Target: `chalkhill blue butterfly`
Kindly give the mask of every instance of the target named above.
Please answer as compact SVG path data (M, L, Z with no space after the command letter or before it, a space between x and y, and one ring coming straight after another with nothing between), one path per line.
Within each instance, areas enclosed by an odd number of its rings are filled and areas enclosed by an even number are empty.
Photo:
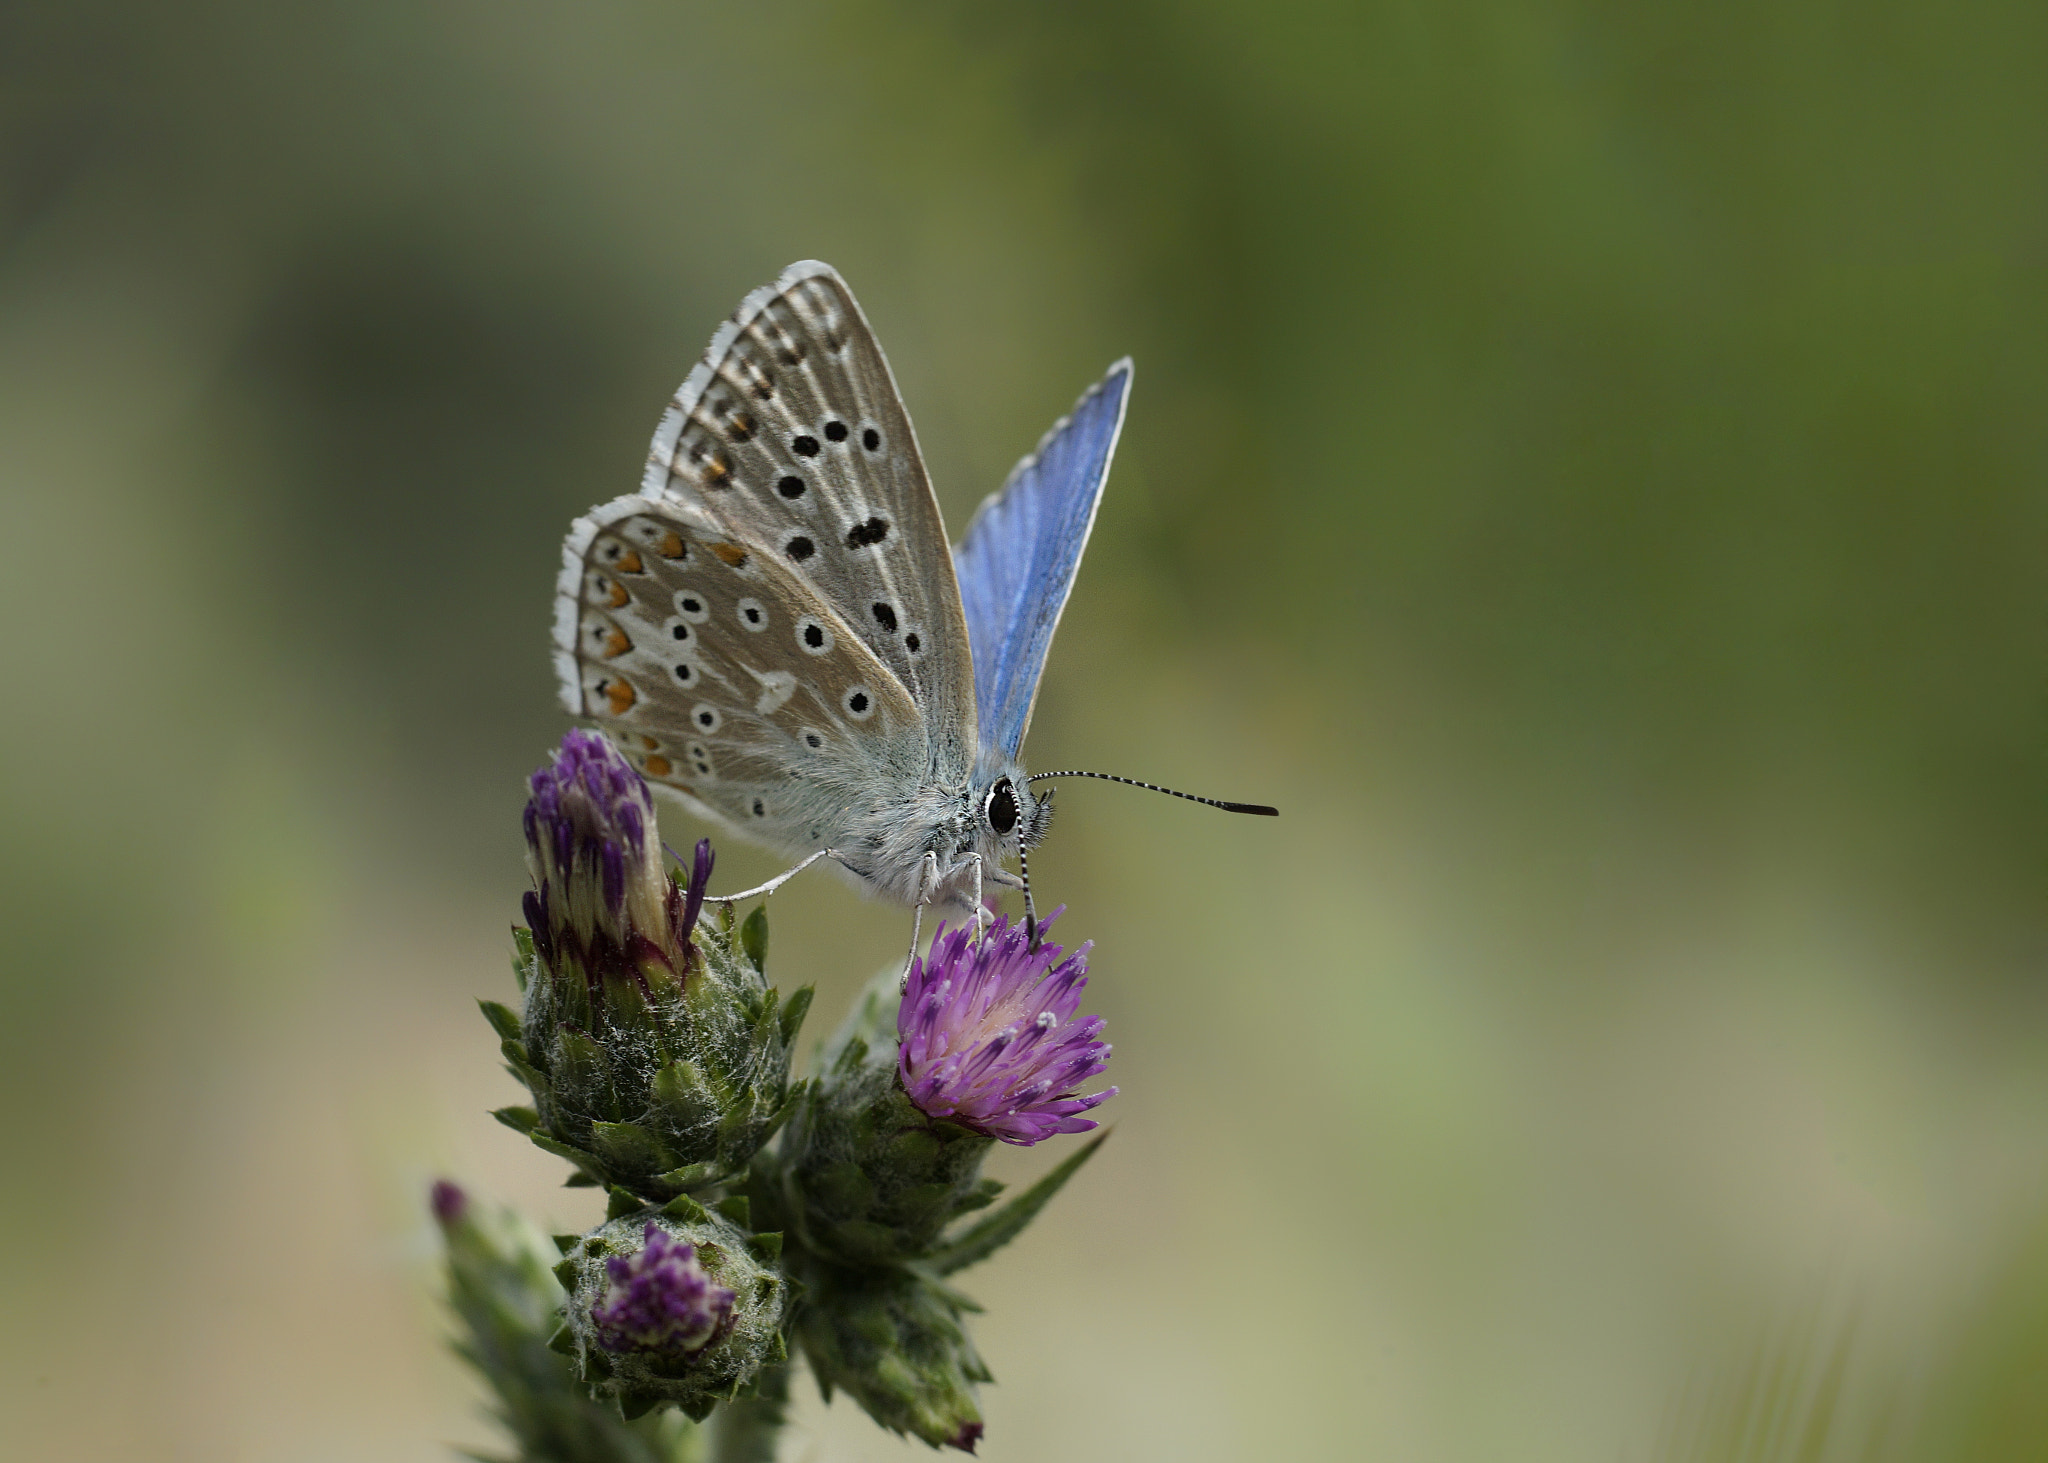
M950 549L938 504L888 364L857 302L833 268L810 260L747 297L715 336L659 423L640 490L579 517L566 539L556 601L555 661L565 708L600 723L654 786L699 815L801 863L751 894L768 892L808 863L830 857L870 893L920 909L930 903L980 910L982 878L1029 891L1025 853L1045 836L1052 798L1032 784L1081 772L1026 774L1018 761L1049 647L1087 542L1125 412L1132 364L1117 362L980 508L959 545ZM1231 811L1272 815L1268 807L1194 798ZM1001 867L1014 854L1025 879Z

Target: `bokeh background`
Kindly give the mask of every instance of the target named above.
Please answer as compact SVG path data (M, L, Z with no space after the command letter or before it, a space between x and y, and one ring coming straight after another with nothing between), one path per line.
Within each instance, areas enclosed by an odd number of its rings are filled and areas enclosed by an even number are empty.
M2048 556L2048 8L2018 1L1612 5L1595 0L633 4L35 0L0 7L0 1003L0 1456L76 1460L433 1460L488 1441L476 1384L445 1353L423 1189L443 1171L562 1228L589 1222L593 1201L482 1112L516 1097L472 1000L507 994L522 778L560 733L545 651L557 541L575 511L631 488L660 406L738 297L802 256L840 266L889 349L954 526L1112 358L1139 362L1129 428L1040 704L1030 761L1113 770L1285 809L1258 822L1076 783L1033 876L1098 950L1093 994L1118 1044L1115 1139L1033 1232L979 1274L990 1460L2048 1458L2048 925L2043 896ZM814 1036L903 938L904 918L816 877L774 901L775 977L821 985ZM808 1394L785 1456L822 1463L920 1453ZM735 882L773 866L731 844L720 867Z

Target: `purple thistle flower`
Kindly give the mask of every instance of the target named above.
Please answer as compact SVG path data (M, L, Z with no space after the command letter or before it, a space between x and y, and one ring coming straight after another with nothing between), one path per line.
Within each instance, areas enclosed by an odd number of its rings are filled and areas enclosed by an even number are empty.
M1076 1018L1091 941L1062 962L1063 947L1045 943L1032 950L1029 928L1000 917L978 943L969 928L937 932L928 957L913 962L898 1011L899 1071L905 1092L920 1110L1012 1144L1030 1145L1055 1134L1091 1130L1097 1123L1081 1115L1117 1093L1114 1087L1090 1096L1076 1095L1081 1085L1104 1070L1112 1047L1096 1038L1104 1023L1101 1017ZM1064 910L1061 906L1040 927L1041 934Z
M523 815L529 863L543 910L587 940L597 928L654 930L664 926L665 882L650 793L640 775L604 737L577 728L568 732L549 763L529 778L530 797Z
M709 881L712 859L709 840L699 842L687 891L679 889L664 868L650 791L640 775L605 737L578 729L569 731L547 765L531 775L524 824L533 889L524 896L523 912L542 960L553 969L566 957L581 965L595 993L604 974L638 974L642 984L659 970L680 976Z
M714 1285L696 1258L695 1245L675 1239L656 1223L648 1222L644 1230L645 1248L630 1257L612 1257L605 1262L610 1284L591 1312L599 1346L611 1352L657 1351L690 1355L712 1343L729 1323L735 1299L734 1291Z

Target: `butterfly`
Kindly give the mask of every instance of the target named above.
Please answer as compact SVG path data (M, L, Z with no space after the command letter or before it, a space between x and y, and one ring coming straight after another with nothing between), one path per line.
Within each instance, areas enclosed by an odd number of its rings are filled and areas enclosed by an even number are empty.
M832 858L870 894L915 907L981 908L983 876L1029 891L1025 852L1043 838L1052 814L1051 789L1034 793L1032 782L1080 773L1025 774L1019 759L1051 640L1075 579L1124 418L1133 367L1115 363L982 505L953 549L908 416L881 348L847 285L829 265L806 260L747 297L718 331L658 424L640 489L577 518L565 540L554 618L555 665L565 709L600 724L651 784L700 817L801 862L756 894L821 858ZM1234 811L1272 814L1270 807L1194 799ZM1001 867L1014 854L1024 879Z

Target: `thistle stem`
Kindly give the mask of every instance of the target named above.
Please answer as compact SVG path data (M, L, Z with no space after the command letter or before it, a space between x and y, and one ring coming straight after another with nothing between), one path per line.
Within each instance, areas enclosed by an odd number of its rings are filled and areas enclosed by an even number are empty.
M725 1403L711 1423L709 1463L774 1463L779 1435L785 1421L789 1384L789 1365L781 1365L763 1371L755 1398Z

